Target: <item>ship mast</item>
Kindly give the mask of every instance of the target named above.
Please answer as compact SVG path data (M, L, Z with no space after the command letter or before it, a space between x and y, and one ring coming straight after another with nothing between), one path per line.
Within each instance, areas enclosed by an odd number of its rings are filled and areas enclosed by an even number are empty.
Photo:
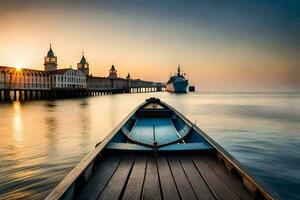
M177 75L180 76L180 65L178 65L178 67L177 72L178 70Z

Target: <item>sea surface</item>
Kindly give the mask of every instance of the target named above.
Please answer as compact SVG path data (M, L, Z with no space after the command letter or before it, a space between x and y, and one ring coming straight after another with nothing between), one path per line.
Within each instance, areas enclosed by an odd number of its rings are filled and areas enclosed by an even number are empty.
M43 101L36 101L5 103L0 103L0 199L44 199L50 192L87 153L93 150L96 143L100 141L133 109L147 98L153 96L158 97L177 109L193 121L218 143L228 151L265 185L273 190L284 199L300 199L300 93L206 93L172 94L164 92L156 93L122 94L74 99Z

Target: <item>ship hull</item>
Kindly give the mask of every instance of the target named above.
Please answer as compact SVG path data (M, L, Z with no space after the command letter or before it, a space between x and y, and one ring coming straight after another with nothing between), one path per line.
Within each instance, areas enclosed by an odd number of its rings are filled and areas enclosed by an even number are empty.
M184 81L176 81L172 83L170 83L166 85L166 89L168 92L181 93L186 93L187 91L188 81L186 80Z

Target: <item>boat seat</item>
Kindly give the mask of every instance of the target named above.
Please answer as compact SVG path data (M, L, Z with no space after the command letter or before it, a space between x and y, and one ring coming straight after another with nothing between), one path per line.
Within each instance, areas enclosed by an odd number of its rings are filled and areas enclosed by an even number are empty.
M153 141L155 140L157 142L157 146L163 146L180 140L185 137L188 133L190 129L185 129L180 131L180 133L178 133L171 120L167 118L154 118L150 119L140 118L141 119L137 119L131 131L126 130L126 128L122 129L124 134L127 136L130 141L139 144L151 147L153 146Z
M141 145L130 143L123 143L111 142L104 148L112 150L117 150L134 151L152 151L153 149L149 147L146 147Z
M211 150L213 149L211 145L202 142L200 143L188 143L184 144L184 143L173 144L165 146L158 148L158 151L186 151L205 150ZM112 150L136 151L153 151L153 149L149 147L146 147L141 145L130 143L123 143L111 142L104 148Z
M213 150L213 147L211 145L201 142L199 143L190 143L182 144L184 143L173 144L165 146L162 147L157 150L164 151L187 151L204 150Z

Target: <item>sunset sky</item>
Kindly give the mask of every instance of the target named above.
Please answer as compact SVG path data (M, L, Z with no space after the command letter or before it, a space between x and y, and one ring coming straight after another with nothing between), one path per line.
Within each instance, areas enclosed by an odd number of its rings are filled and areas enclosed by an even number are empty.
M129 71L133 78L138 78L166 82L171 72L175 72L180 63L191 84L196 86L198 91L300 91L300 1L294 0L234 0L230 1L202 0L115 0L64 1L55 0L49 1L39 0L1 0L0 5L0 66L13 66L20 65L27 68L43 69L43 59L49 48L49 43L52 43L53 49L58 59L59 68L65 68L71 65L75 68L81 57L82 50L90 64L90 70L93 75L107 76L108 70L113 63L116 67L120 76L125 77Z

